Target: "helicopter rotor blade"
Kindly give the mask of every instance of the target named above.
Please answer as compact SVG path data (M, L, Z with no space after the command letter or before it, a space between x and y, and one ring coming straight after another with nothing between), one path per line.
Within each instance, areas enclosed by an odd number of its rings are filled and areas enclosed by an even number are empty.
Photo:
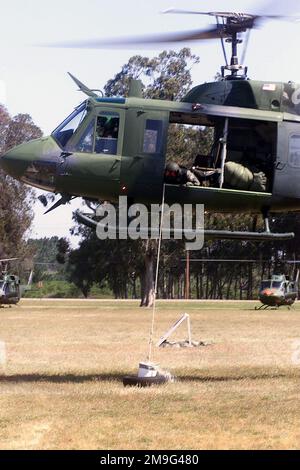
M209 12L170 8L161 13L182 14L191 14L211 16L217 18L217 24L201 30L183 31L132 37L128 37L110 38L68 41L46 44L39 44L43 47L68 48L96 49L113 48L130 48L132 45L136 50L136 45L143 47L154 44L163 44L204 40L229 38L236 33L243 33L259 26L259 23L268 20L286 20L299 21L300 17L291 15L296 9L294 4L294 9L290 3L293 0L286 0L287 5L284 5L283 9L278 10L273 0L266 7L260 8L258 13L242 13L215 11ZM287 15L281 13L285 10ZM222 22L218 21L222 18Z
M7 262L17 260L20 258L8 258L6 259L0 259L0 263L3 262Z
M299 4L299 0L286 0L283 2L278 2L278 0L264 0L263 4L258 4L254 9L255 13L259 16L266 16L270 18L276 18L280 17L290 19L292 20L299 16L300 11Z
M113 47L127 47L131 45L138 45L157 44L179 42L185 42L197 40L219 39L221 37L226 37L225 30L222 25L213 25L212 27L205 30L199 30L167 33L155 35L151 35L135 37L125 37L106 39L97 39L78 41L69 41L51 44L45 44L44 47L78 48L84 48L97 49Z
M180 9L175 9L171 8L166 10L162 11L163 14L192 14L210 16L216 17L231 18L239 17L250 18L258 16L256 15L249 14L230 12L208 12L196 11Z
M210 16L216 16L216 13L212 12L202 12L193 10L189 10L179 9L170 8L160 12L163 14L192 14Z
M187 10L170 8L161 12L164 14L184 14L201 15L217 17L227 19L225 18L244 20L250 19L257 20L265 20L270 19L286 20L295 21L299 20L299 16L279 14L266 14L262 13L256 14L241 13L231 12L207 12Z

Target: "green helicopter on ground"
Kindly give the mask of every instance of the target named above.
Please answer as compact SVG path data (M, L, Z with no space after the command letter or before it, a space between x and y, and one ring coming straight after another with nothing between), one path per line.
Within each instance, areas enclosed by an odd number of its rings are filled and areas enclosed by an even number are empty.
M9 258L7 259L0 259L0 265L5 266L0 271L0 307L3 305L12 305L17 304L20 300L22 296L25 291L30 289L32 283L33 271L31 271L29 277L27 285L21 285L20 279L18 275L13 274L8 271L8 263L14 261L18 260L18 258Z

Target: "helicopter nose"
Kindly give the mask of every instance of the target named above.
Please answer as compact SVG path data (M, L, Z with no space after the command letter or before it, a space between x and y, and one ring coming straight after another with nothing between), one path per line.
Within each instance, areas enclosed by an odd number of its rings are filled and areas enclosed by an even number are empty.
M22 181L33 186L39 187L43 189L53 188L55 181L57 164L61 153L61 150L56 143L53 138L49 137L34 140L17 146L6 153L0 158L0 166L6 173L14 178Z
M262 292L262 295L269 296L271 296L275 294L275 290L270 288L266 288L268 289L264 289Z
M9 175L16 179L20 179L25 172L27 167L30 162L29 156L27 150L28 152L28 143L26 143L18 146L9 151L3 155L0 159L0 165L3 170Z

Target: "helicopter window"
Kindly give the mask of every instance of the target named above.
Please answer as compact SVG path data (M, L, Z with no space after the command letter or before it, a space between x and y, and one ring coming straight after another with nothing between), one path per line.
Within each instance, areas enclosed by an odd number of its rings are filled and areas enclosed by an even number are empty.
M261 289L271 288L270 287L270 281L262 281L261 285Z
M95 152L98 153L116 155L117 153L117 148L119 129L119 114L110 112L103 112L97 118L96 131L95 148Z
M295 134L290 136L289 147L289 159L291 166L298 168L300 168L300 135L295 135Z
M147 119L144 134L143 149L143 153L153 154L154 153L160 153L162 145L162 129L163 123L161 120L157 120Z
M281 288L282 284L282 283L277 281L273 281L272 283L272 287L275 288Z
M83 120L86 115L87 111L86 102L84 102L77 108L53 131L52 135L60 144L64 148L67 144Z
M5 282L3 286L4 294L7 295L10 293L10 287L9 283Z
M93 151L94 137L95 119L92 119L92 120L88 125L81 137L75 148L76 151L81 152L91 153Z
M14 284L13 282L9 282L7 285L6 292L8 294L12 294L10 293L14 292Z

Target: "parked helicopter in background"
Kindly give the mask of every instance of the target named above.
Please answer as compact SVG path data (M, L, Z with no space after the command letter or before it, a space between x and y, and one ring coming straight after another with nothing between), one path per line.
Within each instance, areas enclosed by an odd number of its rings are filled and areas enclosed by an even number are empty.
M256 307L255 310L268 309L270 306L277 309L281 306L287 306L290 308L298 298L299 269L297 272L296 278L292 279L288 276L282 273L282 267L275 270L274 274L270 277L272 278L267 280L262 280L261 285L259 291L259 299L262 304L260 307Z
M164 187L166 203L204 204L207 211L263 214L265 225L264 232L204 231L206 237L257 240L293 239L294 233L271 233L269 226L269 213L277 212L300 211L300 84L248 80L246 67L239 63L237 48L243 41L243 36L263 21L281 18L271 14L259 15L225 12L188 12L169 9L169 13L195 13L216 17L216 25L204 31L180 32L141 38L56 44L55 46L92 48L138 43L165 43L197 40L220 39L226 64L221 69L220 80L196 86L179 102L174 101L143 99L140 82L133 81L128 97L104 97L72 77L88 98L48 136L20 145L6 153L0 160L1 167L11 176L29 185L62 195L51 210L77 197L98 201L104 200L118 201L119 196L127 196L130 204L142 202L148 205L161 202ZM207 155L197 155L189 171L193 173L197 184L186 180L186 169L180 168L171 174L166 168L166 156L169 127L174 124L212 128L213 143ZM95 223L82 214L77 213L79 220L85 223ZM227 58L225 43L231 44L231 60Z
M0 307L3 305L8 305L10 306L19 302L22 296L25 291L30 289L31 287L33 275L33 271L31 271L29 277L27 285L21 285L20 278L16 275L8 272L8 263L16 260L19 258L10 258L6 259L0 259L0 265L4 264L4 269L2 268L0 272Z

